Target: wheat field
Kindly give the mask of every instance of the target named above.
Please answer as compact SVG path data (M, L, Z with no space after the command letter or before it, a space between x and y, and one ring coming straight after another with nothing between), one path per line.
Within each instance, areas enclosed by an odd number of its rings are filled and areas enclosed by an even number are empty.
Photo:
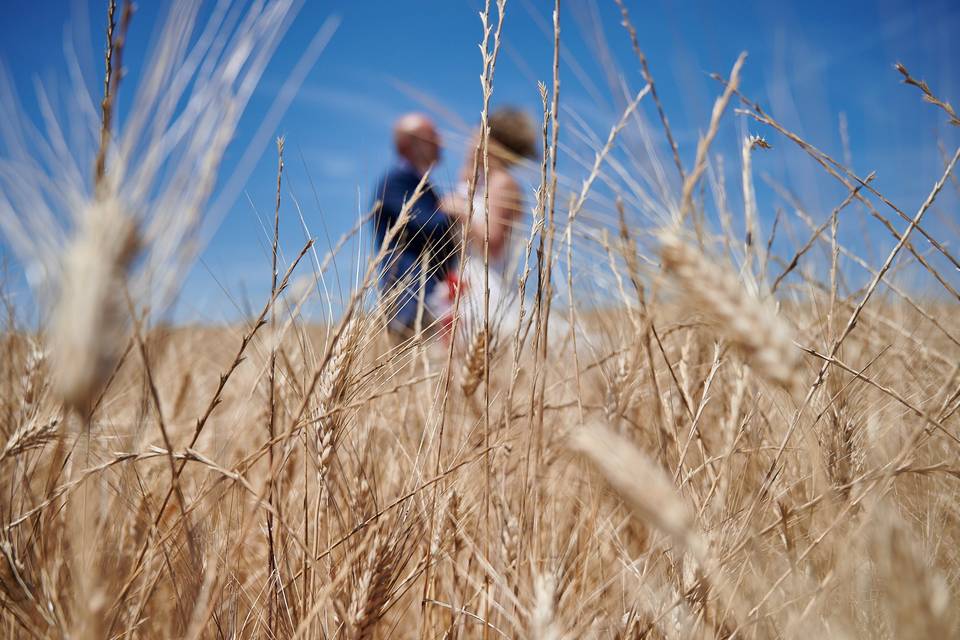
M829 638L946 638L960 635L960 463L960 328L954 238L928 232L929 212L960 190L954 170L960 151L945 150L942 174L931 178L926 199L902 211L860 176L790 130L738 89L749 66L742 56L718 82L716 102L690 164L681 162L645 56L623 11L645 84L574 187L557 172L560 26L555 12L554 78L543 83L542 155L527 224L516 232L526 251L517 276L520 322L501 322L488 311L459 315L445 331L425 325L403 341L387 332L389 301L377 299L377 256L362 264L341 312L328 323L301 312L336 253L356 236L362 222L324 255L311 240L284 261L274 235L271 291L247 319L232 326L167 325L156 320L194 255L195 222L203 218L225 146L244 103L279 35L270 29L291 3L273 2L254 13L239 40L196 69L195 86L180 86L185 103L204 95L190 127L203 141L160 160L185 166L191 187L164 182L140 163L160 141L135 121L119 131L110 119L118 64L129 5L110 7L105 89L96 143L84 161L95 168L93 185L71 185L75 209L51 258L10 194L1 203L9 239L53 274L37 290L45 316L39 327L20 326L9 294L0 362L0 633L7 638ZM674 152L661 160L681 179L657 226L638 231L620 199L605 227L590 216L590 195L597 179L617 179L612 153L633 109L652 105L656 130ZM806 224L787 244L759 234L750 157L798 147L848 194L832 211L798 214ZM740 157L745 211L716 211L703 198L717 128L735 111L772 134L743 138ZM500 0L483 13L482 113L489 107L506 2ZM837 238L849 206L888 241L889 251L869 261ZM581 305L559 293L586 261L605 274L603 304ZM959 124L950 102L899 66L918 106ZM278 142L277 184L274 230L295 216L282 195L283 141ZM230 70L240 55L243 69L213 101L202 88ZM151 82L171 82L181 58L171 54ZM140 109L166 104L148 83Z

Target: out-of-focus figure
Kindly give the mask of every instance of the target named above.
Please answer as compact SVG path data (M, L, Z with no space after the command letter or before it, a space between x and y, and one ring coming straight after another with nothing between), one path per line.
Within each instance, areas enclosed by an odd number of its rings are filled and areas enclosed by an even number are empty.
M449 298L444 292L436 293L437 286L446 286L444 282L455 263L457 242L453 221L442 209L439 196L428 180L416 201L411 199L426 172L440 159L441 139L431 119L424 114L410 113L399 118L394 126L394 141L397 159L394 165L378 182L373 199L380 203L374 214L375 252L385 251L380 264L380 290L389 318L388 329L399 338L410 337L418 326L428 328L447 312L434 304L435 300ZM382 246L391 230L397 223L405 206L410 216L401 230L391 237L387 247Z
M489 129L486 180L484 175L483 158L474 158L478 147L479 131L474 133L469 144L456 193L446 198L443 203L443 208L466 225L469 219L467 255L459 275L459 281L463 289L461 307L468 324L474 326L484 318L485 238L488 243L487 253L489 296L489 312L492 326L501 331L511 331L519 320L519 311L515 310L517 293L513 280L520 252L512 232L523 221L524 203L519 184L511 170L524 160L536 158L538 154L536 129L531 118L523 111L505 106L493 112L488 119ZM469 185L472 180L476 181L472 203L469 199Z

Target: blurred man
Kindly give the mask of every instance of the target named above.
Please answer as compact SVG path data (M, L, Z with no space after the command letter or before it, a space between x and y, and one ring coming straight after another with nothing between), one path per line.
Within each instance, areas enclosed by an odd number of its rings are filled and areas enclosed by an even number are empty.
M418 314L422 312L423 327L428 327L441 313L430 305L434 291L443 281L455 260L455 243L452 220L440 209L440 198L428 181L419 199L407 204L425 173L440 159L441 141L433 122L424 114L412 113L401 117L394 125L394 141L397 157L396 163L378 183L374 197L380 204L374 214L375 252L380 252L388 232L396 223L405 205L409 206L409 221L390 243L380 264L380 281L381 297L387 301L388 328L399 337L408 337L414 331Z

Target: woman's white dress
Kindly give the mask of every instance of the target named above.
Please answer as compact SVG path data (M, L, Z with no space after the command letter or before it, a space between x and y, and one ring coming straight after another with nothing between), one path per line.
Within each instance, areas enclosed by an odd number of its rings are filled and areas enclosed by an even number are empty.
M520 323L519 273L523 256L522 246L509 230L499 252L490 254L488 259L489 319L493 340L511 343ZM481 327L485 317L484 293L485 285L484 255L482 242L470 244L457 273L449 275L446 287L437 287L435 307L444 325L448 327L452 321L457 289L462 291L459 310L458 339L470 340ZM483 237L487 212L484 207L484 191L482 182L477 185L473 201L472 237ZM561 348L570 338L569 322L561 315L553 314L551 321L550 348ZM594 342L589 334L577 330L577 348L589 352ZM466 198L468 188L462 183L457 190Z

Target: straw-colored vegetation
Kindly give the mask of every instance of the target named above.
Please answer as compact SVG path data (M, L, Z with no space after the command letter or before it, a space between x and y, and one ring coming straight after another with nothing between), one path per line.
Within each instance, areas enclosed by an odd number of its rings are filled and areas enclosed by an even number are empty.
M718 83L718 101L689 168L680 161L647 61L624 12L646 87L628 107L655 106L660 136L672 148L679 187L663 205L662 224L639 235L629 223L630 200L619 201L620 220L601 228L586 212L585 201L597 176L623 177L610 154L630 117L616 120L586 179L572 186L558 175L558 66L543 87L543 157L519 272L523 313L519 325L472 313L452 341L424 326L404 343L386 335L384 305L375 304L376 265L362 265L340 318L319 326L298 313L317 288L291 285L300 274L315 279L329 264L309 242L285 264L274 241L272 293L248 322L221 328L151 326L145 270L166 242L146 201L158 195L121 182L138 178L136 157L151 150L110 133L111 96L120 84L108 61L96 181L50 268L51 321L36 333L7 322L0 363L0 634L6 637L139 638L948 638L959 634L960 331L952 242L925 229L960 152L947 152L942 176L932 176L928 199L903 212L846 168L788 130L738 90L744 58ZM798 214L812 225L780 256L768 238L758 237L750 157L796 144L850 191L835 211ZM737 106L770 136L743 141L744 212L718 211L720 232L708 225L702 196L718 126ZM611 293L601 309L571 308L556 291L574 251L592 251L593 268L606 268ZM848 206L871 216L876 233L894 236L889 252L870 263L837 241L841 215ZM199 216L222 153L223 144L185 152L205 173L186 176L208 182L174 203ZM502 1L484 14L483 109L491 96L504 7ZM935 295L917 295L895 278L905 268L940 288ZM956 125L952 107L901 67L908 82ZM275 228L294 216L283 196L282 144L277 180ZM228 94L202 108L242 110L243 97ZM6 217L29 216L10 195ZM846 282L852 267L867 275L860 286ZM232 124L211 134L210 145L233 132ZM27 243L25 253L44 251L44 242ZM579 227L595 232L589 249Z

